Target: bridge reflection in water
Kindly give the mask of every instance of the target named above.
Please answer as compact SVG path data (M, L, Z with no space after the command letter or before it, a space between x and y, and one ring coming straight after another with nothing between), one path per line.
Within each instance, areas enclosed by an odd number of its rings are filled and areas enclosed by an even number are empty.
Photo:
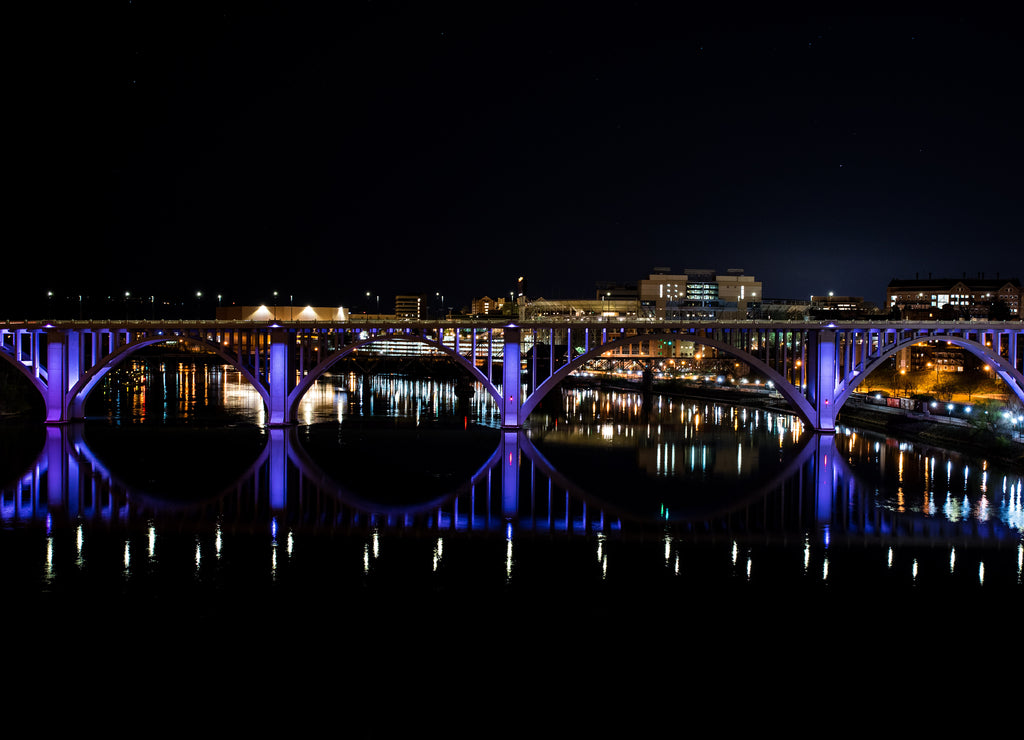
M8 523L46 520L52 525L81 521L102 522L181 521L253 531L287 528L314 533L367 528L377 531L454 532L497 531L512 537L519 533L634 534L667 531L676 536L800 538L825 546L840 540L936 544L941 542L1008 543L1019 542L1024 519L1020 476L989 481L987 471L981 471L980 501L968 501L968 467L954 473L951 461L937 472L935 456L924 462L924 477L946 476L946 500L937 502L936 486L928 480L923 504L905 504L902 485L890 501L875 483L860 481L850 465L856 446L875 445L860 456L895 456L902 480L903 452L851 433L833 435L804 432L793 418L775 414L780 448L751 469L742 460L743 446L725 455L725 468L736 467L732 482L720 459L715 470L693 456L708 454L706 441L680 453L679 467L697 468L697 475L670 483L676 490L670 501L612 481L602 490L589 490L558 469L537 445L556 452L574 437L558 430L501 430L496 448L473 474L449 491L407 495L390 503L329 473L305 447L300 427L269 428L262 451L250 467L219 495L197 500L165 496L125 479L89 447L83 423L47 427L44 447L30 469L3 491L1 517ZM650 465L675 465L675 451L657 449ZM601 481L608 472L588 462L582 476ZM388 470L369 471L370 477L386 482ZM592 446L584 454L589 461L595 453ZM394 457L401 467L404 454Z
M145 663L144 692L152 694L153 681L179 687L170 667L187 658L212 675L260 690L277 679L337 702L338 685L322 679L324 667L363 679L362 694L385 702L438 685L439 666L475 664L443 684L445 692L507 670L510 659L534 668L533 688L553 692L568 677L588 686L597 670L603 702L608 688L663 684L667 665L685 686L709 682L717 686L754 676L751 690L773 695L781 666L884 661L924 672L990 655L985 639L1016 643L1024 555L1021 475L981 470L954 455L922 454L894 441L845 431L836 435L809 434L789 415L692 405L672 408L671 416L703 415L670 438L652 433L642 445L624 446L630 430L585 423L519 430L479 429L486 443L461 480L394 493L400 467L423 464L424 455L388 452L383 464L361 448L343 460L329 459L308 427L222 430L226 434L251 433L262 441L246 470L221 491L172 495L143 485L111 455L128 436L104 439L95 423L49 426L38 460L0 496L0 592L10 607L0 619L0 634L32 640L39 658L29 667L42 680L62 665L73 676L84 660ZM204 443L202 454L165 453L165 470L183 467L186 475L225 451ZM429 442L438 429L406 435L385 418L388 450ZM725 432L748 423L765 431L756 444ZM444 437L425 457L464 453ZM947 650L947 643L968 634L978 650ZM632 471L621 477L621 455L633 455ZM650 429L669 424L668 415L654 415ZM338 441L338 426L324 425L325 434Z

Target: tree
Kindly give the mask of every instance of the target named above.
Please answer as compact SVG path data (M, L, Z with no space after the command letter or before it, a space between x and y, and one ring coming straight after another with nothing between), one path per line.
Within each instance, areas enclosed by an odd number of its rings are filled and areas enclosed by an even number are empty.
M954 373L948 372L938 373L938 377L935 384L935 393L937 397L946 401L950 401L956 389L957 381Z
M983 389L988 385L988 379L982 370L972 369L959 374L955 384L956 391L967 395L968 401L971 401L973 395Z
M1007 303L995 296L989 305L988 312L988 319L995 321L1003 321L1010 320L1012 316L1010 309Z

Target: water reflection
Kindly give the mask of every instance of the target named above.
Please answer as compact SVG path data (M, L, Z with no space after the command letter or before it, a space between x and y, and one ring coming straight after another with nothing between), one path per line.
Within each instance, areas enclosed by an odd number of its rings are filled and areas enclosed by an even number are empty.
M2 490L0 546L18 568L3 573L8 593L99 593L118 602L171 591L194 609L197 600L233 612L253 598L343 598L357 603L394 593L396 602L415 596L452 609L487 592L515 613L553 603L608 610L608 603L656 608L669 599L675 608L701 596L764 591L795 602L829 593L903 593L908 589L984 589L1019 599L1024 564L1021 475L984 461L853 430L823 436L810 433L791 417L771 410L627 394L569 391L521 432L500 430L485 393L466 404L444 382L337 375L304 402L306 425L265 431L243 388L228 376L202 370L202 380L174 383L192 402L164 401L149 387L146 400L111 422L106 408L84 424L48 427L36 460ZM172 409L188 422L150 431L154 409Z
M122 474L93 450L85 424L47 427L45 444L34 465L3 493L4 520L77 519L130 522L141 517L186 516L219 524L228 513L254 527L293 525L329 530L340 524L457 531L482 530L586 533L648 530L668 526L687 535L702 531L799 535L814 531L816 539L873 536L936 537L1005 540L1020 537L1022 518L1022 478L1003 472L993 481L986 464L977 471L948 459L939 467L934 453L916 457L904 446L848 431L838 435L796 434L790 417L750 412L741 437L720 435L722 425L735 431L736 409L718 409L721 427L682 422L673 430L663 423L610 439L593 426L498 432L498 443L485 458L488 435L446 426L409 434L399 426L357 428L355 437L371 436L371 446L386 438L383 461L367 457L366 447L346 440L347 426L338 428L347 454L323 447L323 438L302 426L262 431L258 454L218 491L182 492L152 489L138 475ZM201 464L184 459L169 466L187 474L232 466L225 453ZM879 483L887 470L895 471L896 489L889 492ZM389 460L412 476L407 478L385 466ZM459 476L441 476L437 471L461 469ZM209 434L197 428L188 432L201 440ZM880 479L861 477L866 468ZM663 464L677 456L682 465Z

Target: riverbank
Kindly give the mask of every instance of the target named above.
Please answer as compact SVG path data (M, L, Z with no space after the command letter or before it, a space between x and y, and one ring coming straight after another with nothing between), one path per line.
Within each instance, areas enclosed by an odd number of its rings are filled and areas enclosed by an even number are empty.
M896 410L863 407L850 405L844 407L838 417L839 423L864 429L888 434L919 443L947 449L953 449L1002 463L1024 471L1024 444L981 427L971 425L959 420L950 420Z

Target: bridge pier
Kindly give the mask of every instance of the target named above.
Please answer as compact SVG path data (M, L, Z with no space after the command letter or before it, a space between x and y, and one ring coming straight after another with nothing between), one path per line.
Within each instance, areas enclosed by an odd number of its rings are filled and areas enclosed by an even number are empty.
M837 358L836 331L831 329L808 331L807 364L810 365L807 372L808 398L812 405L814 414L812 422L815 431L823 433L834 433L836 412Z
M57 330L51 330L46 333L47 341L47 384L45 397L46 415L46 424L63 423L67 421L67 409L65 401L66 392L69 388L69 366L67 334L63 331Z
M289 332L283 329L275 328L270 332L270 341L267 383L269 394L269 413L268 426L273 427L281 427L297 423L290 409L289 394L294 383L294 374L291 370Z
M521 329L513 325L504 327L503 333L502 384L501 390L502 400L501 408L502 428L507 429L520 429L522 425L520 414L522 404L521 381L521 362L520 357Z

